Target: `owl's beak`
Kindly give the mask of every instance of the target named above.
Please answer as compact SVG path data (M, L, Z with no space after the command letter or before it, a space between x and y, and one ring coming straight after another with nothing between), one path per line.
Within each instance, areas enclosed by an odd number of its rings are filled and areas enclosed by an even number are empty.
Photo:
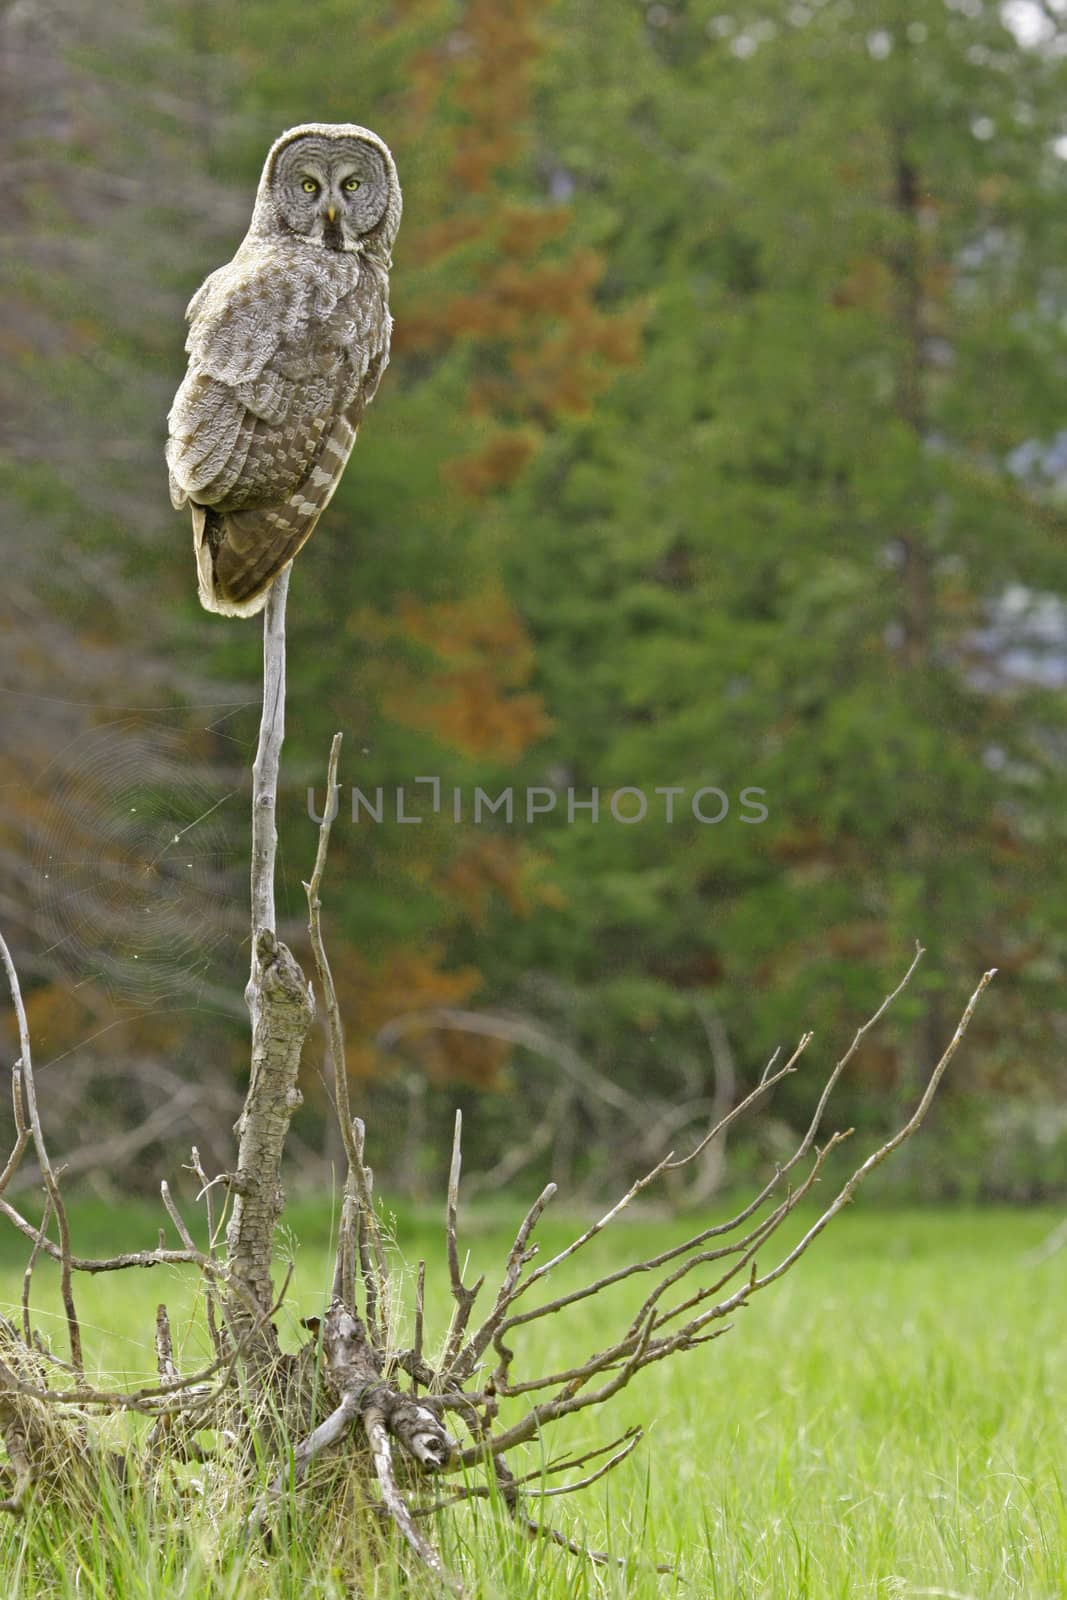
M337 208L335 204L330 204L326 209L326 218L331 225L336 222L338 213Z

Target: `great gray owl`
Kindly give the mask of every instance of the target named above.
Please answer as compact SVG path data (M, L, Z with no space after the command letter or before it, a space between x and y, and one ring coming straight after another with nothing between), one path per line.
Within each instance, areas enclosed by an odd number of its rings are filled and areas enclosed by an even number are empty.
M288 130L270 148L261 177L250 227L233 260L210 275L187 306L189 367L169 413L166 454L173 505L191 507L200 597L205 609L230 616L251 616L263 608L272 581L308 539L340 480L365 410L375 394L389 355L388 272L401 213L401 193L391 153L378 135L356 125L307 124Z

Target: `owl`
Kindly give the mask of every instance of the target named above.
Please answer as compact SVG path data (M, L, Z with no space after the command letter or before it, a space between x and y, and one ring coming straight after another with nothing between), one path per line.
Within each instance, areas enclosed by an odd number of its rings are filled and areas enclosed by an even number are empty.
M166 453L172 503L191 510L200 599L205 609L228 616L248 617L263 609L272 582L306 542L340 481L362 418L388 362L391 324L387 300L391 251L401 216L401 193L392 154L379 136L357 125L306 124L286 131L270 148L260 180L251 225L233 259L208 277L187 307L189 367L169 413Z

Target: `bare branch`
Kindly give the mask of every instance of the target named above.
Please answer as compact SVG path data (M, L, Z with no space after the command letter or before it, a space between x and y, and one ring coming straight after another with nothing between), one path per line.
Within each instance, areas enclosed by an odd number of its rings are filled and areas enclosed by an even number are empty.
M512 1480L517 1488L522 1487L528 1495L543 1498L563 1496L589 1487L627 1459L644 1437L644 1429L635 1425L609 1444L597 1447L580 1458L548 1466ZM545 1488L526 1488L526 1485L543 1481L547 1476L566 1470L573 1470L592 1459L604 1455L609 1451L615 1452L596 1469L577 1481ZM469 1484L448 1498L436 1501L429 1510L435 1512L474 1498L492 1499L498 1491L489 1485Z
M545 1208L557 1192L556 1184L550 1183L540 1194L524 1217L508 1256L503 1279L491 1312L472 1337L459 1359L453 1365L458 1381L464 1381L471 1374L503 1323L509 1306L512 1302L521 1271L536 1254L536 1247L528 1248L530 1237ZM451 1376L454 1369L446 1366L444 1375Z
M24 1272L22 1291L22 1322L24 1343L30 1348L33 1344L30 1317L29 1304L32 1276L41 1247L45 1240L52 1210L51 1196L46 1195L45 1205L38 1235L35 1241Z
M171 1250L160 1244L156 1249L122 1253L112 1257L102 1258L70 1257L70 1266L73 1271L91 1274L163 1265L199 1264L200 1252L193 1254L185 1250ZM7 1201L0 1197L0 1214L7 1218L32 1244L39 1238L39 1227L28 1220ZM56 1261L62 1261L62 1250L52 1241L45 1238L40 1241L44 1253Z
M378 1406L373 1404L364 1411L363 1420L383 1501L392 1519L405 1540L422 1563L459 1595L463 1591L447 1575L438 1553L417 1528L407 1505L397 1488L393 1466L390 1436L385 1424L384 1415Z
M412 1353L416 1373L422 1363L424 1331L425 1278L426 1268L425 1261L419 1260L417 1272L415 1298L413 1347ZM413 1377L413 1393L418 1393L418 1379Z
M555 1390L502 1432L473 1441L458 1459L462 1466L505 1453L562 1416L605 1402L641 1368L719 1336L727 1330L726 1318L745 1305L752 1296L784 1275L850 1199L864 1178L918 1129L993 972L985 974L967 1005L952 1040L932 1072L919 1102L909 1119L855 1170L802 1239L770 1270L760 1275L755 1257L812 1188L833 1150L848 1135L836 1133L816 1154L805 1179L786 1193L766 1219L721 1247L701 1249L705 1241L724 1229L736 1235L755 1209L749 1205L727 1224L703 1230L684 1244L647 1261L635 1263L541 1305L499 1319L491 1339L500 1357L492 1387L503 1396ZM623 1335L569 1369L512 1383L508 1377L514 1354L503 1339L514 1328L556 1313L635 1272L659 1269L674 1260L678 1263L658 1279ZM591 1239L632 1196L633 1187L620 1203L564 1250L521 1282L513 1283L514 1249L494 1309L511 1301ZM725 1271L684 1298L660 1310L664 1297L695 1269L723 1259L729 1263ZM829 1096L824 1088L811 1123L785 1167L779 1169L758 1200L765 1198L810 1149ZM853 1039L852 1044L830 1074L829 1085L835 1084L874 1020L881 1016L913 973L921 953L918 949L905 977ZM720 1298L732 1281L746 1272L742 1286ZM591 1380L612 1373L598 1388L590 1388ZM662 1161L637 1187L664 1170ZM805 1035L796 1053L808 1043Z
M17 1018L20 1044L22 1084L26 1109L35 1149L46 1189L56 1216L60 1237L59 1257L61 1293L66 1314L72 1366L81 1374L84 1366L80 1330L73 1296L70 1233L66 1209L60 1193L58 1182L47 1151L37 1105L28 1024L17 973L7 943L0 934L0 957L3 961Z
M22 1062L21 1057L15 1062L12 1073L12 1098L16 1137L15 1143L0 1176L0 1195L5 1190L19 1166L30 1136L30 1131L26 1123L22 1082L23 1078Z
M197 1145L192 1145L190 1169L200 1182L201 1188L197 1198L204 1200L208 1226L209 1253L216 1247L218 1236L213 1189L219 1178L209 1181L204 1170Z
M363 1268L367 1320L383 1348L389 1322L388 1273L384 1247L373 1204L372 1181L363 1159L364 1139L363 1124L351 1116L343 1026L322 932L320 891L327 858L331 830L338 803L338 766L342 734L334 734L329 755L326 802L319 832L316 857L310 881L304 884L309 912L309 933L325 1006L334 1078L335 1110L347 1158L346 1197L350 1189L359 1206L359 1218L352 1217L351 1208L340 1229L335 1284L345 1284L350 1295L353 1291L352 1276L343 1255L352 1250L354 1238L362 1236L369 1258Z
M173 1355L173 1344L166 1304L161 1303L157 1308L155 1341L157 1357L157 1370L162 1381L172 1383L178 1380L179 1376Z
M454 1132L446 1211L446 1242L451 1291L455 1304L445 1352L441 1366L442 1378L450 1373L456 1360L475 1300L485 1280L482 1274L469 1290L463 1284L458 1255L457 1232L458 1197L461 1167L462 1112L457 1108L455 1115Z

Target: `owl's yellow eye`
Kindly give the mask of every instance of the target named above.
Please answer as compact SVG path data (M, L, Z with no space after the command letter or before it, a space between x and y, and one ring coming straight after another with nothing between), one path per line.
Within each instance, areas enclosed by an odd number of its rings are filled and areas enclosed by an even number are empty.
M355 177L351 177L343 182L343 189L347 192L353 192L359 189L362 181Z
M320 184L312 178L308 177L303 180L302 185L304 192L311 194L317 194L320 189Z

